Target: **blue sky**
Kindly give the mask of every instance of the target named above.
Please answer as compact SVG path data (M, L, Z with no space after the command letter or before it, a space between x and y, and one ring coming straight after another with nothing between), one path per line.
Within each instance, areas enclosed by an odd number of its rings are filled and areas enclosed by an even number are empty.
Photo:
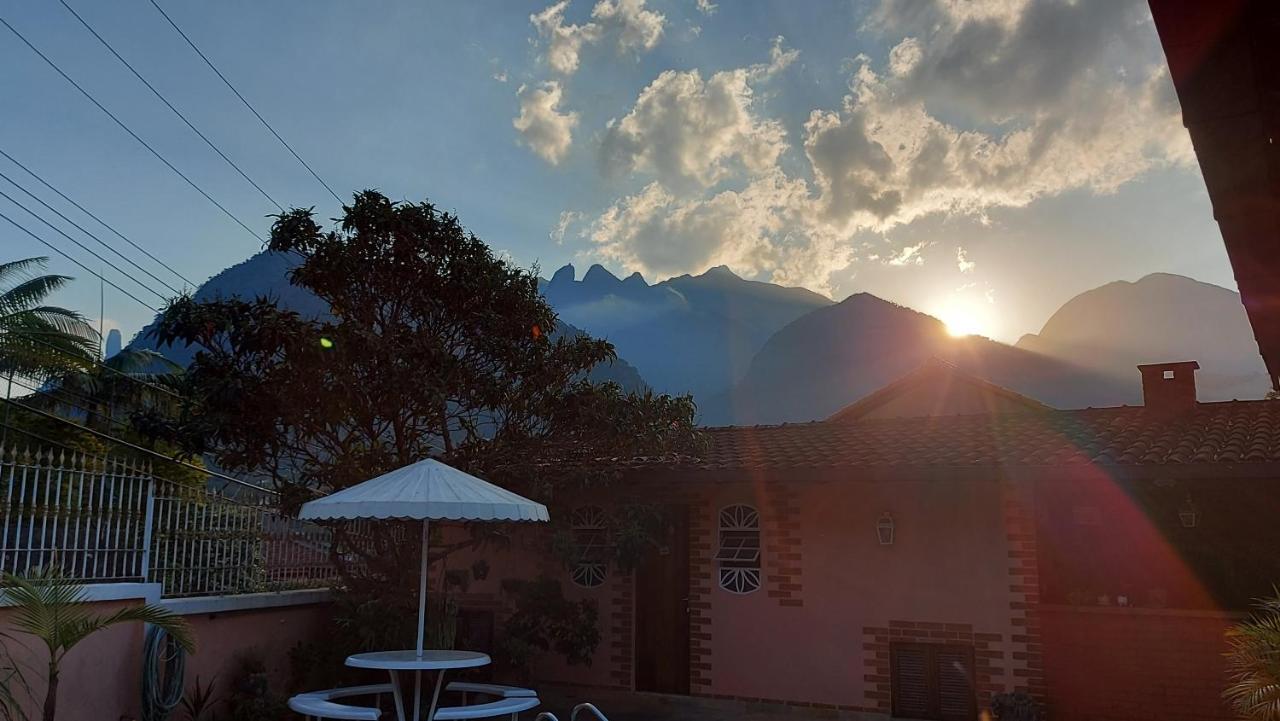
M619 274L640 271L651 281L724 263L745 276L811 287L836 299L864 290L946 317L1006 341L1035 330L1071 295L1106 282L1165 270L1234 288L1229 265L1180 119L1146 5L1138 0L926 0L780 3L679 0L573 0L569 2L162 2L162 6L340 195L371 186L399 199L431 199L521 264L538 263L546 275L564 263L602 263ZM6 29L0 27L0 147L197 283L257 251L262 243L226 218L69 86ZM338 205L235 99L146 0L67 2L275 199L333 217ZM1 15L195 181L265 238L272 206L180 123L59 4L0 0ZM56 256L51 269L79 278L58 300L97 318L99 283ZM103 314L129 336L149 319L150 312L108 287ZM4 223L0 238L5 259L52 253ZM0 210L94 267L101 265L1 198ZM35 192L35 183L1 158L0 170Z

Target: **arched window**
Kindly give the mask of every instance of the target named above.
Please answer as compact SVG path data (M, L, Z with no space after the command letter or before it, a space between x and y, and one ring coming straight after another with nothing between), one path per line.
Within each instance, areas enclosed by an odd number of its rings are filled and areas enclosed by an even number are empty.
M719 516L719 543L716 558L718 563L719 581L721 588L732 593L743 594L752 592L760 588L760 558L761 540L759 515L755 508L745 505L732 505L721 509Z
M598 587L606 581L608 569L607 516L601 507L592 505L578 507L574 510L571 519L575 558L575 562L571 572L571 579L574 584L586 588Z

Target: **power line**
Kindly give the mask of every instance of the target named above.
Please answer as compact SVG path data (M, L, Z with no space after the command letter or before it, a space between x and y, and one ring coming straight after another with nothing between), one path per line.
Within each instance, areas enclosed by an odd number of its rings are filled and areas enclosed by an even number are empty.
M80 248L138 285L164 301L169 300L164 295L137 280L137 279L80 242L35 213L0 189L0 196L9 201L64 237Z
M62 5L114 56L141 82L218 155L265 198L283 213L284 207L279 203L251 178L201 131L189 121L187 117L171 103L103 38L91 25L64 0L59 0Z
M247 100L187 35L160 6L155 0L149 0L153 6L206 64L266 128L295 158L335 199L340 205L344 202L331 188L316 172L284 139Z
M71 451L84 457L99 461L105 464L122 463L121 459L96 454L7 423L0 422L0 428L16 432L35 439L41 442ZM154 479L176 486L186 485L180 482L155 474L153 469L149 469L149 473ZM271 489L239 481L241 485L246 485L258 491L269 493L277 493ZM235 499L227 497L222 500L238 505L246 505ZM211 475L217 475L207 469L200 469ZM0 449L4 449L1 444Z
M91 364L106 371L119 375L126 379L143 386L169 395L179 400L188 400L183 396L174 390L152 383L110 366L100 361L92 360ZM78 360L84 360L53 344L28 336L24 340L33 341L70 357L74 357Z
M193 288L199 287L197 283L187 278L170 266L160 260L87 209L58 189L28 167L0 148L0 155L6 158L51 191L93 219L99 224L105 228L153 261L179 278L185 283Z
M29 412L73 427L102 439L160 459L259 491L277 495L277 491L244 481L240 479L180 460L82 425L78 423L10 399L0 399L7 403Z
M100 418L113 425L129 428L128 423L90 408L86 404L93 402L87 398L60 386L59 391L76 397L71 399L65 398L52 391L27 384L15 378L14 383L25 390L38 394L66 407Z
M111 119L171 170L252 236L259 241L263 240L258 234L181 171L125 124L78 83L74 80L7 21L0 17L0 23L6 27L45 62Z
M101 461L107 462L112 460L105 456L101 456L67 444L7 423L0 422L0 428L10 431L13 431L52 445L81 454L86 457Z
M38 242L53 250L85 271L101 280L153 312L159 312L158 310L112 281L107 279L99 273L89 268L81 262L34 233L0 211L0 218L8 222Z
M123 254L91 232L73 221L22 186L4 173L0 171L0 177L7 181L30 198L34 200L66 222L79 230L122 259L171 291L176 295L181 295L180 291L167 283Z

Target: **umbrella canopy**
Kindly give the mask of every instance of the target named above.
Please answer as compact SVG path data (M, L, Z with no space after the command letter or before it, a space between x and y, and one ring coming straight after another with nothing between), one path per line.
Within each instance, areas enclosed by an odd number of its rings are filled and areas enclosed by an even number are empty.
M545 506L511 492L433 459L425 459L325 497L304 504L299 515L303 520L422 520L422 547L419 589L417 652L420 658L424 651L427 570L429 543L429 524L431 520L524 521L549 521L549 515ZM419 673L415 681L414 719L418 718L421 678Z
M370 519L528 521L549 521L549 515L545 506L433 459L426 459L390 472L365 482L303 505L299 517L305 520Z

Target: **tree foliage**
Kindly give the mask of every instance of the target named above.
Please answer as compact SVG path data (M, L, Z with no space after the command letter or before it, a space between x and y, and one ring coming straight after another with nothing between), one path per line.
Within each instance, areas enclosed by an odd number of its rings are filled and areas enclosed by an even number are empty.
M1254 616L1228 630L1227 639L1229 650L1226 655L1230 684L1223 695L1240 718L1255 721L1280 721L1280 590L1274 596L1260 600Z
M66 578L56 567L37 569L26 577L4 574L3 599L14 608L9 622L19 631L35 636L45 645L48 655L45 698L42 715L43 721L55 721L61 663L66 654L85 638L109 627L125 623L144 623L166 630L186 652L194 652L196 643L184 619L164 609L150 604L130 606L105 614L91 614L89 599L83 586Z
M684 453L698 445L692 398L625 392L615 384L591 382L590 369L616 359L610 343L585 336L556 334L557 317L539 291L537 273L511 265L461 225L458 218L427 203L395 203L374 190L358 193L332 229L323 229L310 209L294 209L275 218L268 249L302 258L288 279L328 303L328 314L306 318L265 298L198 301L186 296L169 304L153 332L160 344L199 344L184 380L191 403L167 432L193 453L211 453L222 468L269 479L292 505L366 480L429 456L542 501L555 508L568 491L615 478L618 459ZM412 597L416 547L389 530L352 547L366 562L357 585L381 585L382 593ZM476 540L498 538L501 526L476 527Z

